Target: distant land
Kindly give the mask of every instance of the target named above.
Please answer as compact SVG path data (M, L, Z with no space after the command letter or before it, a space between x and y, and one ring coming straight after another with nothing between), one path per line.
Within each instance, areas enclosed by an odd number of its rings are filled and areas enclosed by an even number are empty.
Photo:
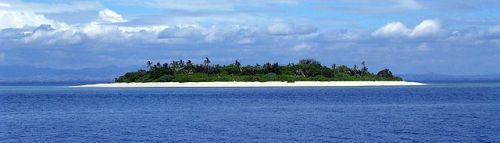
M98 68L71 69L42 68L29 66L0 66L0 82L64 82L113 82L114 78L128 71L135 70L141 67L138 66L121 67L115 66L110 66Z

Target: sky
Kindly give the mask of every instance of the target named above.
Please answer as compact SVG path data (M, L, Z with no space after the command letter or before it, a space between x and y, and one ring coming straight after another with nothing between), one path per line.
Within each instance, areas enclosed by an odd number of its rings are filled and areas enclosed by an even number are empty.
M303 58L315 58L325 65L344 64L351 66L365 61L372 72L385 68L391 68L395 74L420 74L483 75L500 74L500 0L441 0L437 1L421 0L236 0L99 0L80 1L60 0L0 0L0 67L20 66L41 68L74 70L81 69L111 67L142 67L147 60L163 62L182 59L190 59L199 64L205 57L209 57L213 63L227 64L238 60L244 64L251 64L268 62L291 63ZM17 71L23 68L10 68L5 70Z

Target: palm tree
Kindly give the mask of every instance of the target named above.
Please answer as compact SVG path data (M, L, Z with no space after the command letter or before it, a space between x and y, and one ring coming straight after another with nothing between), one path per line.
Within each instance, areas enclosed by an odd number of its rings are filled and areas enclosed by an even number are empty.
M188 74L193 74L194 66L191 60L188 60L185 65L185 68L184 68Z
M210 63L211 62L207 56L205 61L204 59L204 62L205 66L208 66Z
M336 74L336 67L337 69L336 64L333 64L332 69L334 78Z
M242 71L241 63L237 60L235 60L235 64L237 67L239 71L239 72L243 72Z
M209 65L211 62L207 56L206 58L203 63L204 63L204 65L206 69L206 73L209 73Z
M151 61L147 61L146 64L147 64L147 68L151 68L152 62Z
M362 71L362 73L363 75L368 73L368 67L367 69L365 61L362 61L361 65L363 66Z
M358 72L357 65L354 65L352 69L352 75L358 77Z
M184 68L185 64L183 60L181 60L183 59L179 60L179 64L180 68Z

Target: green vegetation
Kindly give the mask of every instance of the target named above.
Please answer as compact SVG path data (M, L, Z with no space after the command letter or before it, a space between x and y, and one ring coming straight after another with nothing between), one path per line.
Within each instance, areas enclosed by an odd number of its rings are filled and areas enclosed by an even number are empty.
M331 67L324 66L314 59L301 59L297 64L292 63L285 65L280 65L277 63L270 63L242 66L238 60L232 64L226 65L212 64L207 57L202 64L194 64L191 60L185 61L181 60L168 63L158 63L154 64L150 61L147 62L147 70L139 70L135 72L129 72L122 76L115 78L116 82L201 82L224 81L257 81L261 82L270 81L285 81L289 82L300 81L398 81L403 80L399 77L395 77L389 69L384 69L375 74L369 72L364 62L361 63L362 67L358 69L357 64L350 68L345 65L336 66L335 64Z

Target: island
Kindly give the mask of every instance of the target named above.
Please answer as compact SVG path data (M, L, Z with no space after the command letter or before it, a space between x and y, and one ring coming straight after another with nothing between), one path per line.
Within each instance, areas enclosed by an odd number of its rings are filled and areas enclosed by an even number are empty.
M244 66L237 60L233 63L226 65L212 64L210 59L206 57L201 64L196 64L189 60L185 61L183 60L173 61L169 63L164 63L147 61L146 64L147 69L143 69L133 72L128 72L121 76L115 79L115 83L108 83L76 86L79 87L285 87L308 86L392 86L415 85L423 85L425 84L414 82L406 82L400 77L394 76L392 72L386 68L374 73L369 72L365 62L361 62L361 66L355 65L351 67L344 65L338 65L334 64L330 67L322 65L320 62L314 59L302 59L295 63L291 63L284 65L269 62L262 64L248 65Z

